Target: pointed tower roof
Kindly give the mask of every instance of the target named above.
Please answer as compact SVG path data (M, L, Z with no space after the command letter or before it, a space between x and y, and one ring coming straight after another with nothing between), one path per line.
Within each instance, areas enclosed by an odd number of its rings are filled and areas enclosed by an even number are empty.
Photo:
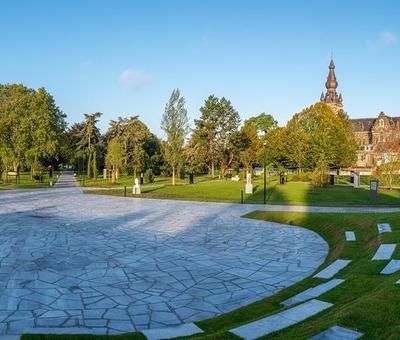
M333 56L331 56L331 60L329 66L329 71L325 85L326 89L327 89L326 93L321 95L321 97L320 101L332 106L336 110L340 110L343 106L342 102L343 100L342 95L337 93L338 82L336 78L335 69L335 65L333 60Z
M325 85L328 91L331 90L331 91L335 91L338 86L338 84L335 73L335 67L333 59L333 57L330 62L329 69L329 73Z

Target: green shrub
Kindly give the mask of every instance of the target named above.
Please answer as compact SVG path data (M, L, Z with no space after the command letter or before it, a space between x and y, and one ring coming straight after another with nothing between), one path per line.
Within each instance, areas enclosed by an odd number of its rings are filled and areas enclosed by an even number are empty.
M311 175L311 181L314 188L319 187L326 187L329 182L329 169L326 165L322 164L317 166L314 170Z
M307 172L303 172L296 174L290 179L293 181L306 182L311 180L311 173Z
M144 174L144 179L145 183L154 183L155 180L154 177L152 169L147 169Z

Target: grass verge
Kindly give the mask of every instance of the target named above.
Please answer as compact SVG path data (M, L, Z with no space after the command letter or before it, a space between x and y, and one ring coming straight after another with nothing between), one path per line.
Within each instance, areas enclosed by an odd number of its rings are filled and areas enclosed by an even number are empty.
M57 175L61 172L53 172L53 176L51 179L46 172L43 176L43 181L41 182L32 180L30 172L20 172L20 178L17 184L14 177L9 177L8 181L0 180L0 190L13 189L28 189L43 188L50 187L50 181L52 181L54 186L57 180Z
M269 178L267 185L267 204L326 206L384 206L393 207L400 206L400 190L380 190L377 202L371 202L368 188L357 188L342 186L329 186L325 188L313 188L309 182L289 182L283 185L278 184L277 178ZM138 197L160 199L170 199L192 201L218 202L241 203L241 191L244 190L244 183L224 180L203 181L192 185L184 184L173 186L165 181L158 181L154 184L146 184L141 187L142 193ZM261 179L256 178L253 184L254 190L253 194L244 194L244 203L263 204L263 183ZM92 190L88 189L84 193L120 196L124 196L124 188L107 187L109 188ZM132 198L132 187L130 184L127 188L127 196Z

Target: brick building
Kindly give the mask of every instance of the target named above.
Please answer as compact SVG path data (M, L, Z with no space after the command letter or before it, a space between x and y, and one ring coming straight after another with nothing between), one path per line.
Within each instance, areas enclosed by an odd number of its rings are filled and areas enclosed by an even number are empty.
M375 118L371 118L351 119L356 140L359 147L357 154L357 160L354 166L360 168L372 168L388 162L393 158L395 153L399 153L400 131L400 117L389 117L383 111ZM335 66L332 58L329 67L329 73L325 84L327 91L321 94L320 101L330 105L335 112L343 109L343 100L342 95L337 93L338 84L335 73Z

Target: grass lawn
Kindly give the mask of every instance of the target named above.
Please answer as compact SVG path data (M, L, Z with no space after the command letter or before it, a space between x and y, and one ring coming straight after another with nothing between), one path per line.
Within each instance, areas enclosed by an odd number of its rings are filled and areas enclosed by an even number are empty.
M276 177L267 179L267 204L280 204L326 206L400 206L400 190L380 190L377 203L371 203L369 196L369 188L360 188L356 189L346 186L329 186L325 188L313 188L309 182L289 182L283 185L279 185ZM241 192L244 188L244 181L236 182L229 180L212 180L204 177L197 180L195 184L191 185L187 185L187 180L178 182L179 185L174 186L170 185L171 178L158 178L155 184L146 184L141 187L143 193L138 197L148 198L224 202L240 203L241 199ZM124 196L124 190L122 186L127 185L127 196L132 198L132 179L128 180L124 180L114 187L108 183L105 183L105 190L85 191L87 193ZM261 178L255 178L253 182L254 188L254 193L248 195L244 194L244 203L263 203L263 182ZM101 188L102 182L97 181L100 186Z
M46 171L43 175L43 181L42 183L31 180L31 176L30 172L20 172L20 178L19 183L15 183L15 178L10 176L8 182L4 180L0 180L0 190L7 189L29 189L49 187L50 185L49 183L51 179L55 185L59 172L53 171L53 177L51 178L48 177L48 173Z
M269 335L267 339L306 339L334 325L338 325L357 330L365 334L366 339L398 339L400 332L400 285L395 285L396 281L400 279L400 272L385 276L378 274L389 261L370 261L380 243L399 243L400 237L400 213L359 214L319 213L289 213L256 211L244 217L301 226L316 232L328 242L330 249L327 259L321 268L326 266L338 258L353 260L350 264L334 277L346 280L342 284L317 298L335 304L330 308L303 322L278 332ZM306 289L327 281L310 277L292 286L287 288L272 296L218 317L195 323L206 332L189 338L216 339L238 339L227 330L284 310L280 305L282 301ZM104 337L70 336L50 336L42 337L30 335L26 335L21 338L25 340L54 339L62 340L67 339L101 339ZM375 225L380 222L391 223L393 232L379 235ZM345 242L344 230L351 230L355 232L357 238L357 242ZM400 258L400 246L394 254L394 258ZM132 339L140 339L140 335L131 333ZM116 339L128 339L128 333L124 336Z

